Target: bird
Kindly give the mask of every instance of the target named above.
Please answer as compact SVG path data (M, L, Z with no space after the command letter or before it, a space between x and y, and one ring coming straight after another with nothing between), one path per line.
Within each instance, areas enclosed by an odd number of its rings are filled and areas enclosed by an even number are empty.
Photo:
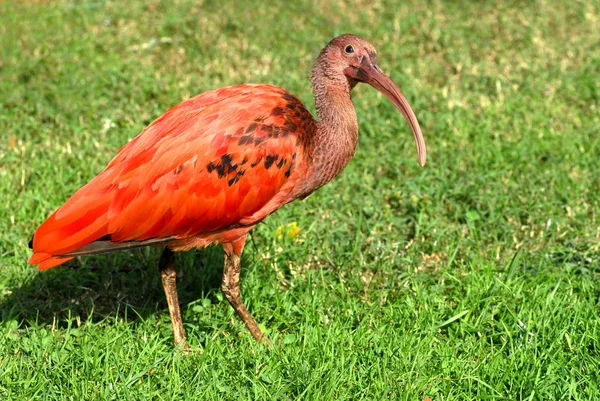
M297 97L282 88L266 84L241 84L210 90L190 98L171 108L120 149L104 170L77 191L36 229L30 245L33 251L28 263L38 265L39 270L49 269L76 257L148 246L163 248L158 264L172 325L174 345L189 350L185 336L176 286L175 253L221 243L225 254L221 290L255 340L269 342L242 301L239 287L242 253L247 236L251 229L281 207L297 199L303 199L336 177L347 165L355 153L358 140L358 122L350 91L359 83L366 83L378 90L394 104L407 121L415 140L419 165L426 163L426 147L419 123L405 96L379 66L375 47L360 36L344 34L332 39L319 53L310 72L317 120Z

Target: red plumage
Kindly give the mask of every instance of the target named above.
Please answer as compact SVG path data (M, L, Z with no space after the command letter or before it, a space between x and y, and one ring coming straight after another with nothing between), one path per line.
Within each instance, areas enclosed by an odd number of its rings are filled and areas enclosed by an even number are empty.
M139 135L119 150L118 154L100 174L79 190L40 226L34 235L32 263L39 263L39 269L51 268L72 258L71 254L86 254L84 246L101 239L116 243L155 240L176 250L208 245L213 242L231 242L244 234L278 207L292 200L289 195L294 191L297 178L305 171L302 134L314 129L314 119L299 100L281 88L268 85L237 85L202 93L174 107L152 123Z

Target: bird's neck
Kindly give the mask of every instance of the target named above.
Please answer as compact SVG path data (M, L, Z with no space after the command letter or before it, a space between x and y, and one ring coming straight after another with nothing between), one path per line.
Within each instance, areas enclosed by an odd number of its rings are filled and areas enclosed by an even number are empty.
M309 172L311 191L315 190L328 182L342 171L354 155L358 139L358 124L355 109L351 99L350 92L352 88L345 76L337 77L327 76L326 72L318 70L320 65L316 65L311 74L311 80L313 88L318 119L317 128L311 143L312 162L309 168Z

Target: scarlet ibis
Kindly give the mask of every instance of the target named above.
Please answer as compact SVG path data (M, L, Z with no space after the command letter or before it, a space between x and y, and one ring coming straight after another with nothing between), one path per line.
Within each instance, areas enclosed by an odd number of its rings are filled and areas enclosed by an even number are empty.
M408 121L416 142L419 164L425 165L426 149L417 118L405 98L393 82L378 66L375 48L369 42L355 35L345 34L330 41L316 59L310 75L318 118L318 122L297 98L282 88L263 84L243 84L212 90L193 97L170 109L119 150L117 154L104 170L79 190L50 216L36 231L31 245L34 252L29 261L41 270L59 265L77 256L103 253L145 246L165 247L158 264L172 322L175 343L187 348L178 299L173 251L184 251L220 242L226 253L221 287L225 296L256 340L263 340L263 334L241 300L239 285L241 255L248 232L270 214L291 201L304 198L338 175L354 155L358 137L358 123L350 92L358 82L368 83L389 98Z

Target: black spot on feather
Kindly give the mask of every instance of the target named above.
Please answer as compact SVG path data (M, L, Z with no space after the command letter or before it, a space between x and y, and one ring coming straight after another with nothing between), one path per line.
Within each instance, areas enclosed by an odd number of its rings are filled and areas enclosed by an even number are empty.
M236 172L236 173L233 177L228 180L228 186L232 186L234 184L239 181L240 178L244 175L245 171L246 170L240 170Z
M268 169L272 166L272 165L279 157L278 153L274 155L267 155L265 161L265 168Z
M250 133L255 131L257 126L257 123L252 123L246 128L245 133Z
M218 174L219 178L224 178L228 173L237 171L238 165L236 164L232 164L232 158L230 154L226 154L220 157L220 163L216 164L213 160L206 166L209 173L211 173L216 170Z
M296 157L296 153L293 153L291 162L290 162L289 166L285 172L285 174L284 172L285 177L289 178L291 174L291 172L294 166Z
M221 164L231 166L232 156L228 154L225 154L221 156Z
M282 94L282 98L289 102L297 102L297 100L294 96L287 92L285 92Z
M297 125L292 122L288 120L288 121L285 122L284 127L286 131L291 132L295 132L297 129L298 128Z

